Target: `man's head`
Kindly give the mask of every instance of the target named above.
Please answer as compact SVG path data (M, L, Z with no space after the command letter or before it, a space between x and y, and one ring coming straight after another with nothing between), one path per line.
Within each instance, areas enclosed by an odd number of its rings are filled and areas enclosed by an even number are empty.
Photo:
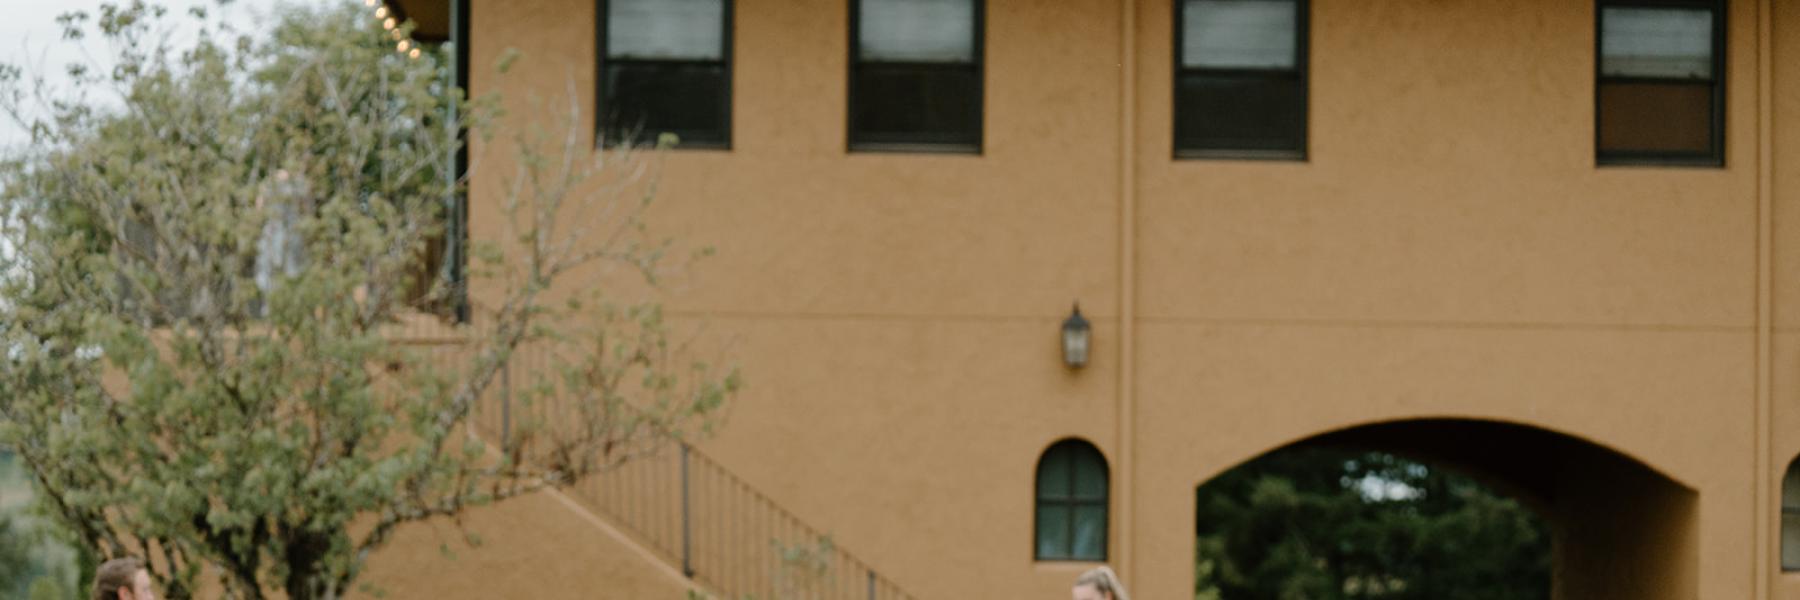
M127 557L110 560L104 563L97 569L92 594L92 600L156 600L149 574L141 560Z

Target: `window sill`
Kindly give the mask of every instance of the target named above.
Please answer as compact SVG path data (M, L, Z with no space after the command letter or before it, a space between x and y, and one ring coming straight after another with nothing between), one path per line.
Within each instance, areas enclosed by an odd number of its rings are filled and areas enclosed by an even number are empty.
M888 153L921 154L981 155L981 149L980 144L951 143L889 142L851 142L848 146L848 150L853 153Z
M1600 156L1596 157L1596 168L1623 167L1663 167L1724 169L1725 165L1723 157L1708 155L1697 156L1691 155L1626 155Z
M680 142L670 147L669 150L680 151L704 151L727 152L732 149L729 142Z
M1068 572L1079 573L1095 567L1109 564L1104 560L1051 559L1034 559L1033 564L1035 570L1046 572Z
M1308 158L1304 150L1262 150L1240 149L1176 149L1173 156L1177 160L1241 160L1264 161L1308 162Z
M715 131L706 132L702 135L695 135L691 138L678 132L665 132L675 135L678 140L669 150L692 150L731 151L731 140ZM596 138L604 149L612 150L628 143L642 149L655 149L661 137L661 133L651 134L640 132L635 135L607 137L604 131L595 131Z
M680 142L668 148L669 151L681 152L688 151L728 152L732 149L729 143L721 142ZM652 142L637 145L637 150L656 150L656 144ZM602 147L607 150L616 150L623 144L618 143L607 143Z

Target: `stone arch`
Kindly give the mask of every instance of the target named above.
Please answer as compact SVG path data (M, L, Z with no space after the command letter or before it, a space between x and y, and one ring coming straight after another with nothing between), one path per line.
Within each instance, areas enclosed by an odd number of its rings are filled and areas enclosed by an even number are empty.
M1455 469L1533 508L1550 526L1553 538L1552 598L1560 600L1688 600L1698 592L1698 495L1693 489L1625 452L1580 437L1527 424L1466 418L1418 418L1365 423L1317 433L1265 450L1259 456L1293 447L1332 446L1383 451Z

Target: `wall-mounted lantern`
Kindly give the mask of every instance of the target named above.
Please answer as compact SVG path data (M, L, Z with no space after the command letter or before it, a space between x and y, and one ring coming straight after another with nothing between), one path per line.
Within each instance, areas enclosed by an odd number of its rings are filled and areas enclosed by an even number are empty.
M1087 363L1089 354L1091 330L1089 322L1081 315L1078 302L1074 307L1071 315L1063 322L1061 330L1062 338L1063 359L1066 365L1071 368L1081 368Z

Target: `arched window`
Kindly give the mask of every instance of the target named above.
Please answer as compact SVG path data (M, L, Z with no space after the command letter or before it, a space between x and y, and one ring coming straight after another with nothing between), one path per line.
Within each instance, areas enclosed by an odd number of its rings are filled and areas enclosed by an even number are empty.
M1038 464L1036 476L1035 553L1036 560L1105 561L1107 556L1108 522L1108 469L1105 459L1091 443L1075 439L1059 441L1045 451Z
M1783 480L1781 506L1781 565L1784 572L1800 571L1800 458L1789 464Z

